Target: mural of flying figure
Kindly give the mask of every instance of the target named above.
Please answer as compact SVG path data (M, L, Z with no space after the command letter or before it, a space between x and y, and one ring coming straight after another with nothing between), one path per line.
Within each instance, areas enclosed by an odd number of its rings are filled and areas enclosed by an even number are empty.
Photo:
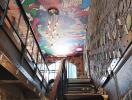
M84 19L85 20L87 18L88 14L88 10L85 10L89 8L89 0L82 0L82 4L81 2L76 2L76 6L74 2L68 2L70 6L65 7L64 5L66 5L67 1L64 1L60 2L60 0L52 1L54 0L23 0L21 1L29 19L31 23L32 27L33 30L41 48L43 50L48 54L57 55L59 55L59 53L56 54L52 51L57 51L53 49L57 48L55 47L52 46L59 46L58 48L63 48L63 47L62 43L69 47L72 48L66 52L68 53L63 55L68 55L68 54L72 52L76 52L76 48L83 48L84 39L86 32L83 26L85 23ZM50 31L49 24L50 15L48 14L48 10L50 7L54 7L58 9L59 11L57 26L54 27L56 28L55 33L53 30L53 33ZM67 52L69 51L69 53Z

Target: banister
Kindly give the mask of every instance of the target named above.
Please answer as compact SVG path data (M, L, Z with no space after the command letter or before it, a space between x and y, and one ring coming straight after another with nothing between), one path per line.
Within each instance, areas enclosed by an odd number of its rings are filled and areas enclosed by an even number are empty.
M34 31L33 31L29 21L24 10L24 8L23 8L21 3L20 0L15 0L17 4L18 8L19 6L20 14L19 19L18 19L20 23L21 16L22 17L25 24L27 28L27 30L25 34L26 34L26 40L24 40L24 43L22 38L18 33L20 32L17 30L19 28L17 26L17 29L16 29L12 22L6 13L9 7L9 4L10 0L6 0L9 2L5 2L8 4L6 4L7 6L4 12L2 12L2 21L4 21L0 23L1 27L2 25L1 29L5 31L7 33L5 28L2 26L4 26L6 21L4 23L5 18L6 19L9 25L13 30L15 33L15 34L20 42L21 48L20 46L19 50L22 54L22 56L21 60L23 60L24 56L26 60L27 60L25 56L25 53L27 53L27 55L33 62L36 66L36 69L38 73L42 79L43 80L39 80L43 82L45 80L43 75L42 75L41 71L38 66L39 62L39 60L38 62L39 56L38 56L39 54L42 61L45 65L44 68L46 68L49 72L49 69L47 65L46 61L41 49L35 36ZM34 41L34 45L36 46L38 51L37 58L33 56L32 55L26 47L27 47L27 42L29 33L30 31L30 35L31 34ZM34 46L32 46L32 51L34 50ZM21 49L23 50L24 48L24 51L21 51ZM19 25L21 24L19 23L18 23Z
M17 4L20 8L22 15L24 19L27 24L28 25L29 25L30 30L33 36L39 50L41 54L41 55L43 58L45 62L46 66L49 72L49 69L46 63L45 57L44 56L39 45L37 40L32 29L29 21L26 14L20 1L19 0L15 0Z
M62 75L64 67L65 60L64 58L61 62L58 72L55 79L54 84L50 93L49 100L55 100L57 94L58 86L61 80ZM59 88L61 88L60 85Z

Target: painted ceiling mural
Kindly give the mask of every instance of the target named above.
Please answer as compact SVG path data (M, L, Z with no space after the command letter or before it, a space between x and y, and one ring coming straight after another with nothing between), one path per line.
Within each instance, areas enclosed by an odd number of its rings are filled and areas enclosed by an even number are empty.
M63 56L70 55L83 50L83 46L86 33L85 28L86 27L84 27L87 21L87 19L89 8L89 0L21 0L23 6L31 23L33 31L35 32L35 35L44 54L47 54L57 56ZM49 10L50 8L54 10L58 11L57 14L52 14L54 15L49 14Z

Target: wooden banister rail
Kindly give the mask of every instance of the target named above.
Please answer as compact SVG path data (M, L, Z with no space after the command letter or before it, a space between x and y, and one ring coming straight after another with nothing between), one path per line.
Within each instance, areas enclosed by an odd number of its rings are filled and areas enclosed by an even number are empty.
M60 86L58 86L61 79L62 72L64 67L64 63L65 61L64 58L61 62L58 72L55 79L54 84L50 93L49 100L55 100L57 93L58 87Z

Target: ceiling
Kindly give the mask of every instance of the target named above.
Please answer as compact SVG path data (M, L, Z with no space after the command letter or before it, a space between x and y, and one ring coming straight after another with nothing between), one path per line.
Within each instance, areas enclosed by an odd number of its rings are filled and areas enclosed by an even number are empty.
M83 46L85 41L86 31L85 27L87 22L87 18L89 10L89 0L21 0L23 6L31 23L33 31L35 32L35 35L42 50L44 54L49 55L53 55L59 57L63 56L67 56L71 55L76 54L83 51ZM54 17L50 16L48 10L48 9L53 8L54 8L58 10L59 14Z

